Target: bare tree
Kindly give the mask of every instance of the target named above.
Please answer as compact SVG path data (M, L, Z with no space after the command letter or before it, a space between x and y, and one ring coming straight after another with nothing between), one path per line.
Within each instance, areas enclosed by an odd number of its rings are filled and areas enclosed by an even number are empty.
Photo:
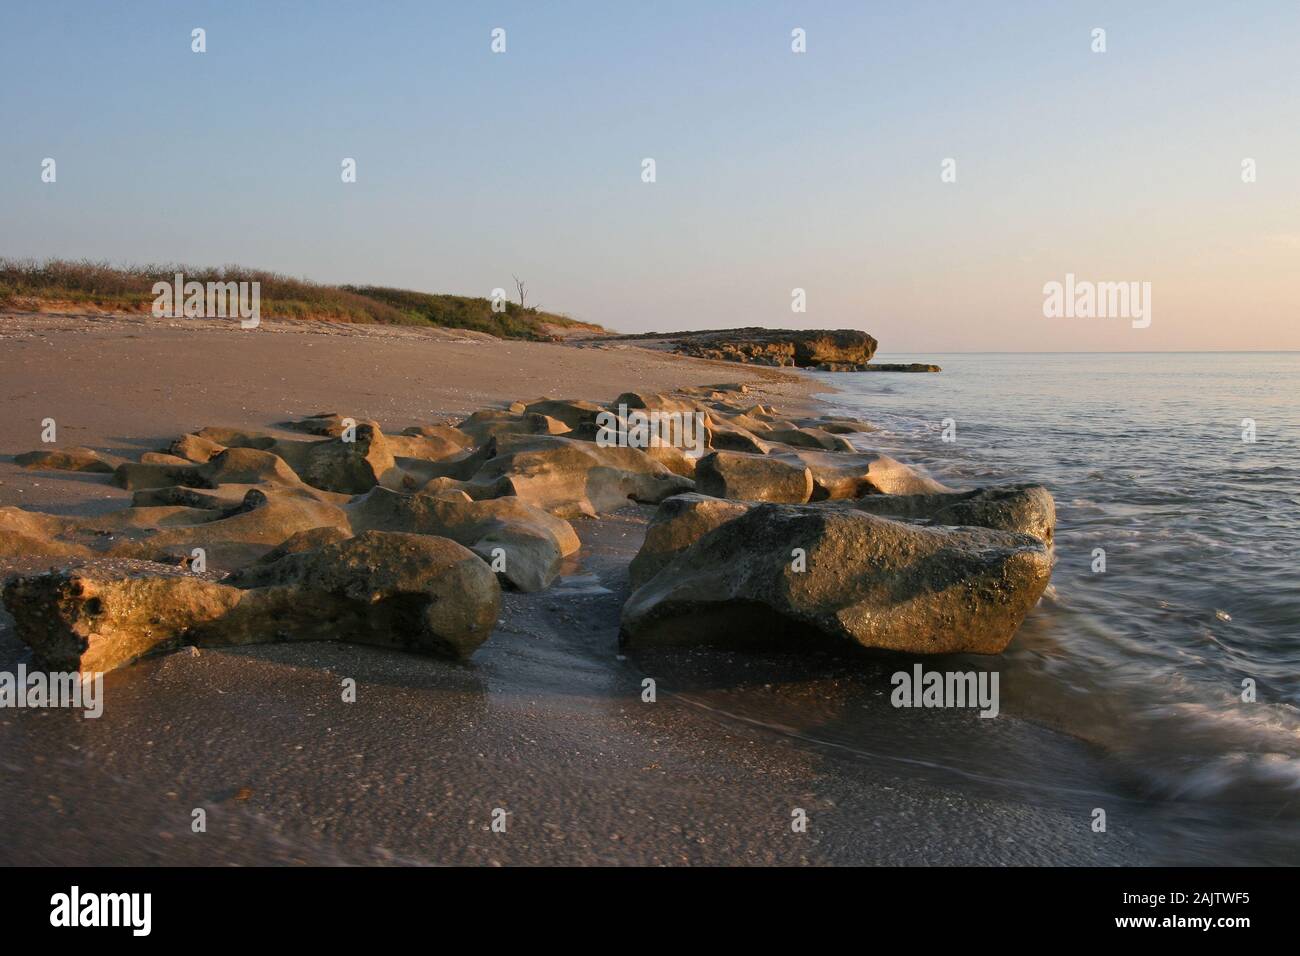
M519 303L521 310L525 308L526 295L527 293L526 284L520 280L518 276L513 276L514 281L516 286Z

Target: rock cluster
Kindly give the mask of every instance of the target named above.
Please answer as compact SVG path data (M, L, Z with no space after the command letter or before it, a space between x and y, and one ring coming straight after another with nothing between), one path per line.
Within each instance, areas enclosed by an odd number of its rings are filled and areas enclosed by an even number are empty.
M1051 496L1038 485L952 491L908 465L866 448L873 427L845 418L786 418L738 384L684 388L669 395L625 393L607 406L581 400L539 398L476 412L455 425L429 423L386 434L379 423L326 411L264 430L207 426L129 462L81 448L43 450L15 457L29 468L111 473L113 482L133 493L130 507L92 517L68 517L0 507L0 556L49 555L63 560L64 569L13 578L3 591L19 635L52 668L107 671L145 655L187 645L340 639L464 659L489 636L497 617L501 586L530 592L547 588L581 546L571 520L603 515L632 503L659 505L629 574L634 588L623 613L622 639L629 647L684 642L826 641L928 652L1000 651L1048 582L1054 511ZM867 349L875 342L840 341L840 333L808 333L792 354L802 365L826 360L826 350ZM653 435L628 447L636 419L686 417L699 428ZM663 434L694 434L699 444L680 448Z

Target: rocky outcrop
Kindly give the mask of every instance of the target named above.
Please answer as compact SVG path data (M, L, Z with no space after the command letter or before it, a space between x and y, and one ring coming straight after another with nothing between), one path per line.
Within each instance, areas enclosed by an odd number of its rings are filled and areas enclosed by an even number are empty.
M941 371L941 367L933 364L921 363L848 363L828 362L817 365L817 370L829 372L894 372L917 373L936 373Z
M1044 543L1030 536L979 528L942 528L917 526L837 507L759 505L744 515L721 524L675 558L631 595L623 610L621 641L628 647L705 643L744 647L758 645L859 647L929 654L963 652L994 654L1003 650L1048 583L1052 561Z
M261 567L260 586L246 590L145 564L127 568L89 566L14 578L4 588L4 604L15 619L15 632L52 671L108 672L143 656L188 645L219 646L290 640L346 640L458 658L467 657L490 634L499 610L500 589L488 565L455 542L434 536L369 532L353 539L286 556Z
M647 344L666 346L680 353L702 358L781 367L815 367L824 363L868 364L877 349L876 339L864 332L849 329L831 330L796 330L747 327L733 329L664 333L617 337L613 340L638 340Z

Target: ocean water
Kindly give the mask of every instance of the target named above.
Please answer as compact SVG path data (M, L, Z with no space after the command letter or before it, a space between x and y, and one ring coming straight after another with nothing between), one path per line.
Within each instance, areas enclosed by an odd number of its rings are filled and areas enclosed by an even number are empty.
M942 374L811 374L833 388L822 400L881 428L857 443L894 455L958 490L1010 481L1038 481L1053 493L1059 514L1052 585L996 666L1002 673L1003 712L1042 722L1097 745L1134 791L1152 798L1197 804L1294 829L1300 821L1300 373L1300 353L1181 353L1177 354L1017 354L881 355L877 361L927 361L942 365ZM1254 421L1254 442L1243 441L1244 419ZM943 441L945 419L953 420L956 441ZM1104 551L1105 571L1095 570L1097 548ZM1256 701L1242 700L1251 681Z

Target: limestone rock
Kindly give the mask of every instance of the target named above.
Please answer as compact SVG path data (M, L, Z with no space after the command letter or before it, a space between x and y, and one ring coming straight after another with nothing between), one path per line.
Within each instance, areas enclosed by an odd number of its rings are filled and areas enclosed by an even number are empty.
M831 418L824 419L804 419L797 422L800 427L816 427L832 434L841 435L879 431L876 427L868 423L853 419Z
M501 565L500 578L521 591L535 591L547 587L559 575L564 558L580 549L579 539L568 522L513 496L474 502L461 492L438 497L425 494L404 495L379 487L354 501L347 509L353 529L358 532L369 530L398 531L438 535L457 541L491 564Z
M494 437L508 435L560 434L569 431L570 427L560 420L543 414L531 413L517 413L500 410L483 410L474 413L457 425L457 430L469 435L475 446L480 446Z
M235 589L155 565L139 570L77 568L14 578L4 586L4 603L15 621L15 633L51 671L94 673L109 671L156 650L179 648L193 627L222 618L238 604L242 595Z
M345 441L341 438L331 439L313 445L300 473L303 480L317 488L347 494L361 494L378 485L389 487L400 487L404 476L398 467L386 440L378 425L372 422L361 422L356 425L354 441Z
M198 470L198 465L191 464L183 466L145 463L141 462L123 462L114 471L114 483L127 490L158 488L177 486L207 488L211 487Z
M539 414L560 421L569 429L576 428L580 425L595 422L597 416L605 409L594 403L582 400L566 399L559 400L543 399L530 403L525 410L527 414Z
M264 483L298 485L302 481L291 467L279 456L268 451L234 447L221 451L204 464L193 466L208 488L216 488L223 484L259 484Z
M186 434L170 444L169 449L171 454L195 463L205 463L225 449L226 446L194 434Z
M813 491L813 476L807 467L770 457L755 456L726 452L714 452L699 460L696 469L696 490L705 495L739 500L802 503L808 501Z
M927 521L935 525L976 526L1028 534L1050 545L1053 541L1055 522L1055 509L1053 497L1042 485L1023 483L977 489L973 491L909 495L872 495L847 503L855 509L884 517Z
M718 526L748 512L752 504L727 500L696 493L686 493L670 497L661 502L647 530L643 544L629 566L629 576L633 589L638 588L656 574L676 556Z
M187 466L194 463L186 458L167 453L153 452L146 452L140 455L140 462L146 464L155 464L181 466Z
M630 501L656 503L675 493L692 489L693 481L675 474L637 448L601 447L595 443L554 436L507 436L493 440L489 456L465 488L476 499L512 495L561 517L592 516L622 507Z
M356 537L315 550L290 554L262 568L265 585L243 592L248 596L227 619L202 631L207 643L256 643L267 639L264 634L268 621L283 622L288 639L338 639L466 659L489 636L499 614L500 588L494 574L480 558L452 540L431 535L368 531Z
M111 670L147 654L193 645L201 647L289 640L347 640L464 659L487 638L498 616L501 589L486 563L455 542L434 536L367 532L359 537L283 557L261 569L265 586L247 589L212 582L155 565L83 567L12 578L4 588L4 604L15 619L15 632L51 670L91 672Z
M269 487L265 490L254 488L249 490L238 508L228 512L219 512L215 520L212 512L204 512L201 523L189 523L150 529L112 548L112 553L141 558L152 558L160 554L189 553L197 546L205 550L208 563L215 568L236 568L256 560L296 533L323 527L333 527L346 531L350 530L346 513L337 505Z
M815 486L810 500L847 499L877 494L896 495L947 492L953 490L913 468L886 455L870 453L838 453L795 448L773 453L768 457L809 468Z
M799 447L829 451L853 451L853 446L843 439L823 429L812 427L790 429L772 429L764 434L764 441L775 442Z
M26 469L41 470L55 470L94 473L113 473L114 465L98 452L85 447L72 447L64 449L44 449L20 454L14 457L14 463Z
M919 527L838 507L762 505L714 529L678 556L631 595L623 610L621 640L628 647L674 644L715 643L737 646L831 646L877 648L914 653L1001 653L1046 587L1052 563L1046 545L1031 536L980 528ZM805 556L806 570L799 570L796 548Z

